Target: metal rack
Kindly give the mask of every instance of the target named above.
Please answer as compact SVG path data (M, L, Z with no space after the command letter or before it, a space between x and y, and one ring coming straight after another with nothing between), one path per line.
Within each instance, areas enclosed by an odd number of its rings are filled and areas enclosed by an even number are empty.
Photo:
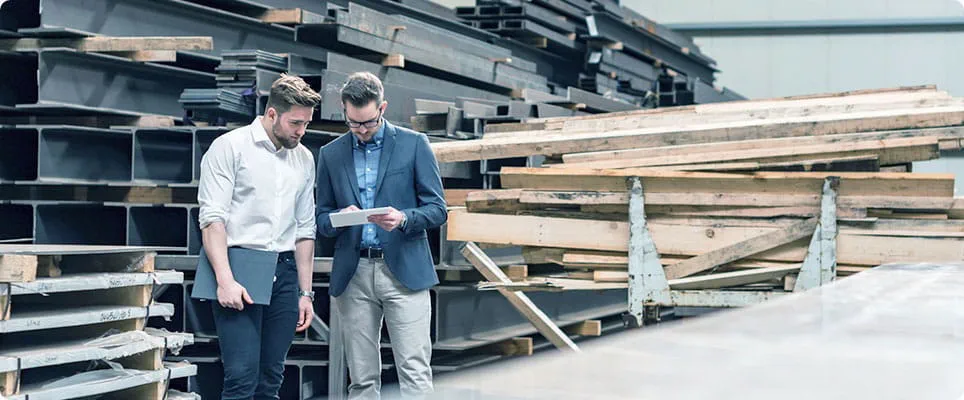
M755 304L781 296L786 292L698 290L671 290L653 240L647 228L643 188L639 176L628 179L630 194L630 203L629 207L630 225L628 309L625 320L629 327L638 327L660 320L660 307L701 307L722 308L739 307ZM813 235L793 291L798 292L824 285L834 280L836 273L837 210L836 203L839 177L827 177L824 182L819 223Z

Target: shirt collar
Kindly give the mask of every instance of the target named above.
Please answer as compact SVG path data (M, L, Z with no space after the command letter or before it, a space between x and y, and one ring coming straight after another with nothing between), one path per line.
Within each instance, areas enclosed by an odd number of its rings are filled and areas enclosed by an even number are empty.
M261 144L271 151L276 153L285 150L285 148L277 149L274 144L270 139L262 124L262 116L257 116L250 126L251 135L255 143Z
M372 140L377 147L383 143L384 133L386 123L383 119L381 125ZM362 147L362 143L360 141L357 136L352 133L351 135L354 146L360 148Z

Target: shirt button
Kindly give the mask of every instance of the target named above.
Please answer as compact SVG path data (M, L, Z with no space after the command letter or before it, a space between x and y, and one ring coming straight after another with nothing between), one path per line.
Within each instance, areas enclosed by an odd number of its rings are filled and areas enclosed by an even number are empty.
M370 172L371 170L371 168L366 168L366 171Z

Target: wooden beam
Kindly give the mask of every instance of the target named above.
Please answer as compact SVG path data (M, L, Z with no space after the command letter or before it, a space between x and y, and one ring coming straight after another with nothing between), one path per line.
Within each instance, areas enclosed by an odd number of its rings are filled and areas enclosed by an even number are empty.
M468 210L472 212L484 211L489 212L509 212L516 211L521 209L519 199L523 191L520 189L507 189L503 190L480 190L474 191L468 194L465 199L465 204Z
M624 253L628 251L629 235L629 224L625 222L584 220L542 217L471 213L453 210L448 214L447 235L449 240L508 244L527 246L609 251ZM936 259L964 259L964 240L952 238L906 237L889 237L886 241L874 236L852 235L842 230L838 238L838 263L861 266L870 266L896 262L918 262ZM660 255L696 256L781 229L770 226L673 225L650 222L648 226ZM802 262L807 250L807 239L798 241L752 255L748 259L771 261Z
M549 168L593 168L600 169L665 166L695 164L707 164L738 161L752 161L762 163L787 162L815 158L838 158L871 153L878 156L881 165L890 165L938 158L938 139L933 137L913 137L907 138L854 142L843 148L838 144L824 144L807 146L775 147L760 149L729 151L643 158L622 159L556 164L550 165Z
M669 266L665 270L666 277L671 280L686 277L710 269L714 267L744 258L812 235L818 224L818 216L798 223L789 227L766 233L747 239L731 245L719 248Z
M718 107L708 112L697 112L693 110L682 110L652 114L645 116L599 118L591 120L562 120L546 124L547 132L531 132L538 135L547 134L569 135L590 132L609 132L621 130L667 127L672 126L683 127L714 123L730 123L740 121L761 120L841 114L855 114L863 112L878 112L899 109L923 109L964 105L964 99L952 98L947 96L924 98L917 98L901 95L897 97L890 97L878 102L853 102L845 101L838 104L824 104L801 106L794 104L786 104L779 107L767 107L755 109L739 108L731 104L727 107ZM498 135L494 137L505 137Z
M0 39L0 50L13 51L33 51L48 48L68 48L84 52L123 52L165 50L198 51L206 51L213 50L213 37L189 37L185 36L151 37L123 37L93 36L80 38L36 38Z
M717 273L683 278L669 279L668 284L672 290L699 290L718 289L730 287L738 287L781 278L786 275L800 270L800 265L790 265L777 267L748 269L737 271ZM616 283L617 282L628 282L628 271L593 271L590 276L594 282Z
M405 68L405 56L402 54L391 54L386 56L385 56L381 62L382 66L388 67L401 68Z
M129 59L138 62L177 62L177 51L173 50L147 50L145 51L110 52L108 54Z
M746 120L724 123L698 125L682 129L677 126L624 130L612 132L565 135L518 135L514 137L453 142L433 143L432 147L438 162L447 162L496 159L593 151L615 150L646 147L769 138L843 134L884 130L925 128L960 125L964 124L964 106L920 109L906 109L812 117L778 118L762 121Z
M504 356L530 356L534 354L534 347L533 338L529 337L517 337L483 347L480 352L487 353L493 353L500 354Z
M18 389L17 385L19 378L19 371L10 371L6 372L0 373L0 395L5 396L12 396L18 393Z
M508 301L534 325L539 332L557 347L564 350L579 351L579 349L559 327L524 294L503 289L499 289L500 293L504 295ZM511 281L487 255L474 243L469 242L462 247L461 254L487 279L492 282L505 283L511 283Z
M625 192L627 178L640 175L648 197L653 193L732 193L801 194L808 195L820 193L822 182L828 176L841 176L840 196L885 196L932 197L952 197L954 192L954 174L902 173L789 172L760 172L744 174L639 170L634 169L614 170L531 168L503 167L499 174L503 187L536 190Z
M37 276L38 262L38 257L33 255L0 254L0 282L29 282L35 280Z
M479 191L479 189L444 189L445 198L447 206L452 207L465 206L468 194L475 191Z
M830 171L853 172L879 172L881 168L878 155L869 153L865 154L855 153L858 155L827 158L813 156L819 158L797 157L793 161L767 162L750 161L676 165L670 166L647 167L658 170L693 171L720 172L744 172L767 171L790 172L819 172ZM908 157L913 156L922 160L937 158L937 152L933 152L930 156L920 153L907 153Z
M573 117L564 117L537 118L526 121L543 125L550 129L564 129L568 123L596 120L607 120L617 118L650 118L661 115L670 114L675 115L721 113L737 111L750 111L778 109L805 108L828 104L845 105L877 103L904 100L908 101L951 98L946 91L938 91L933 88L912 88L907 90L900 89L875 93L865 92L843 92L803 97L788 97L737 101L629 111Z
M646 199L647 205L674 205L717 206L772 207L819 206L819 195L794 194L778 195L763 193L648 193ZM522 190L518 199L520 203L532 205L628 205L629 195L625 192L556 191ZM954 199L946 197L913 197L880 195L882 196L842 196L838 198L838 206L845 208L883 208L937 210L953 210L952 206L959 203L964 211L964 199Z
M325 17L321 15L299 8L291 9L275 9L267 10L258 17L262 22L288 25L317 24L325 22Z
M525 280L528 276L528 265L511 265L504 268L504 272L511 281L521 281Z
M569 335L592 336L602 336L602 325L600 320L587 320L576 324L565 327L564 329Z
M914 137L934 137L940 140L958 140L964 136L964 127L943 127L938 128L911 130L902 130L834 135L758 139L754 140L728 141L683 145L675 145L655 147L643 147L621 150L572 153L563 155L564 162L571 163L578 163L609 160L677 156L701 153L707 153L743 151L773 147L813 146L824 144L841 144Z

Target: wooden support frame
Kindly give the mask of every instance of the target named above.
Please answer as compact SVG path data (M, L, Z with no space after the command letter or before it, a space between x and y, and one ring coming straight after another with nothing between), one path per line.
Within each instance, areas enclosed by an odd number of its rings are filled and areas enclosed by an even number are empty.
M499 292L521 313L536 327L539 332L558 348L578 352L580 351L577 345L542 311L523 293L509 291L500 288ZM461 249L461 254L489 281L501 283L511 283L511 281L493 261L473 242L466 242Z

